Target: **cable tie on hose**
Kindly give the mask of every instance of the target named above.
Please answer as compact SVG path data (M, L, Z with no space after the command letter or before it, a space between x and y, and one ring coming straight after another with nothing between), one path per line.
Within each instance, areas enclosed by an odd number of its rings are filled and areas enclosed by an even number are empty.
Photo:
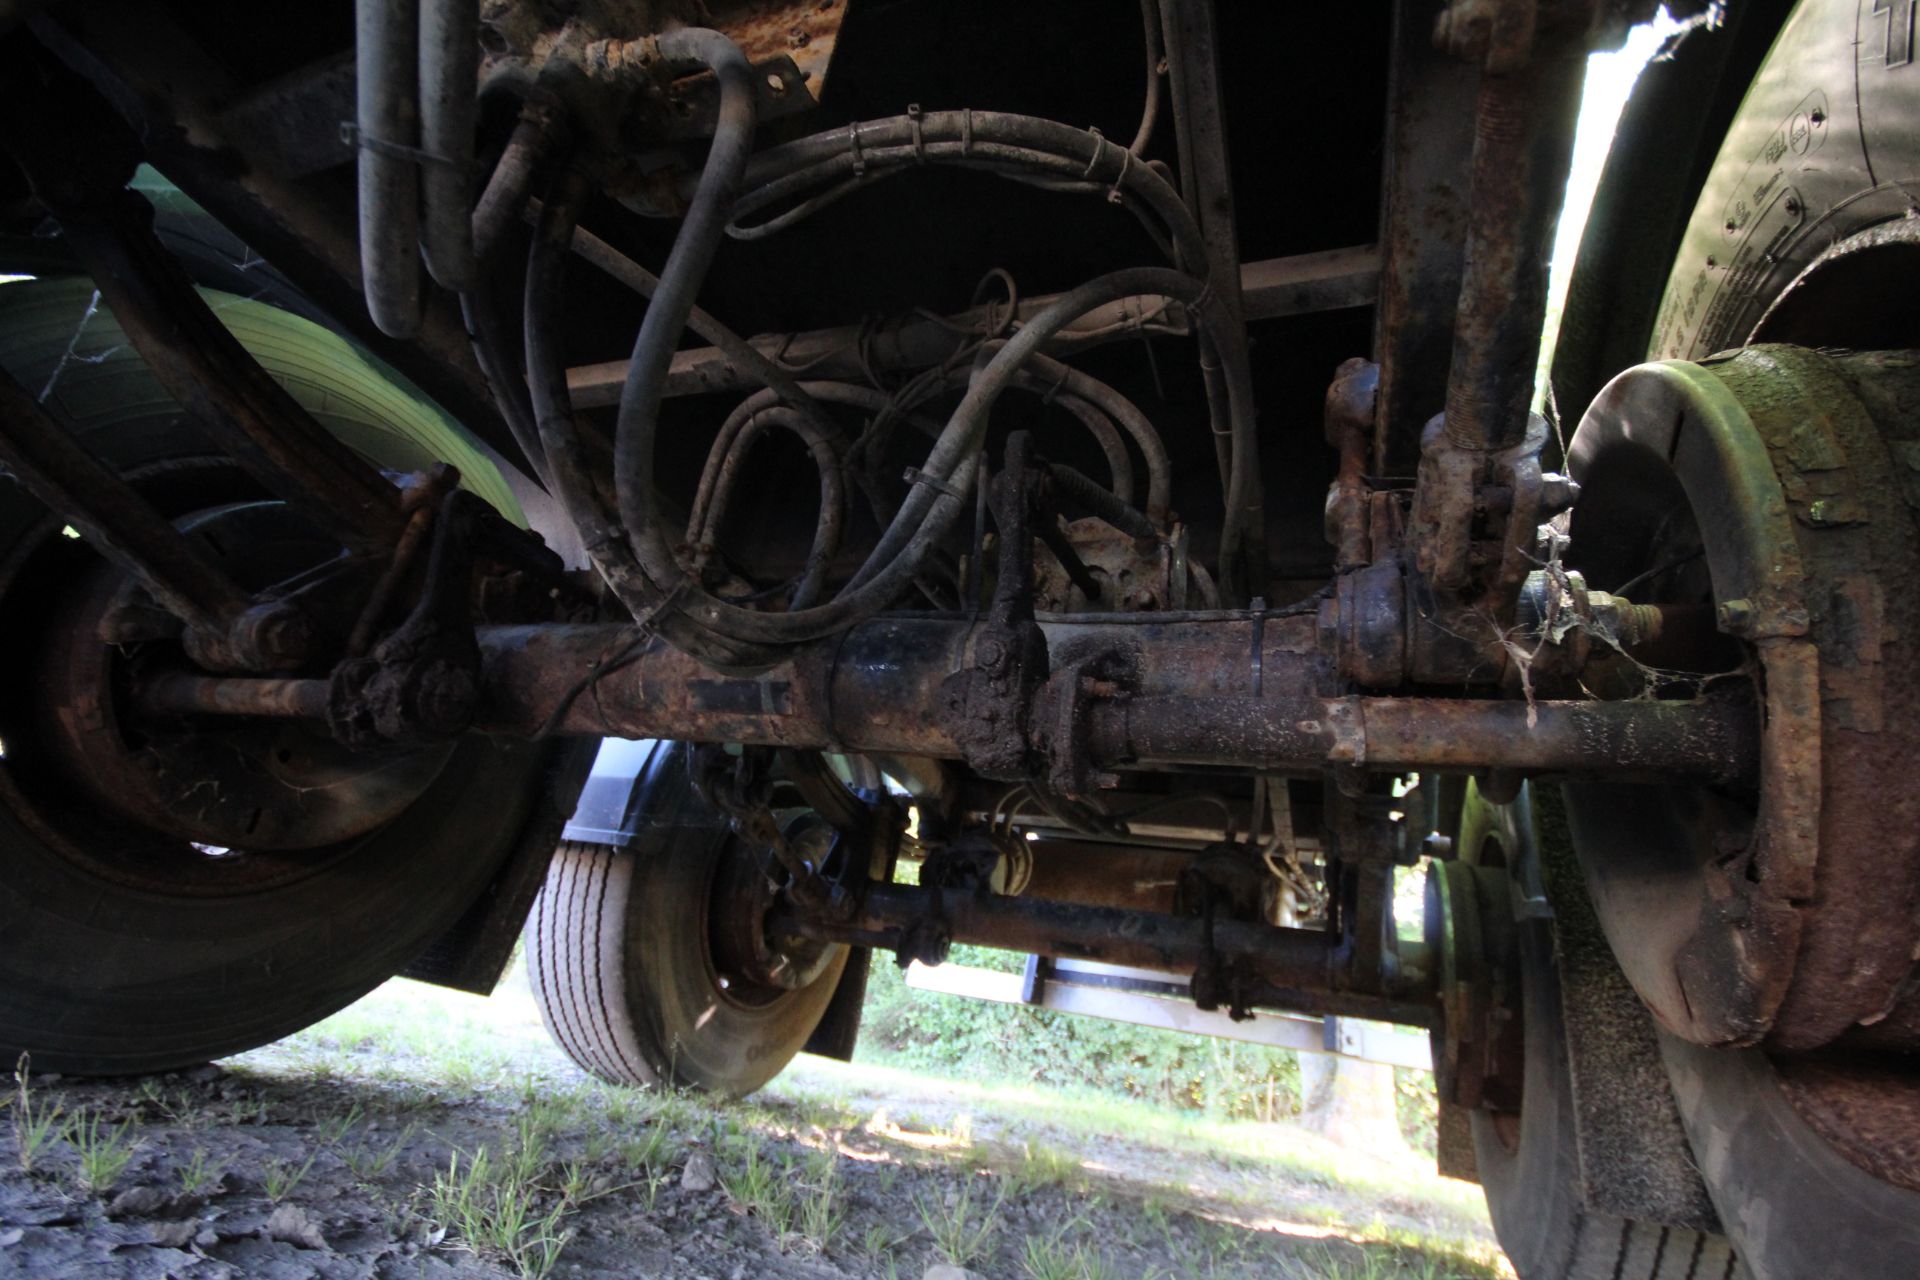
M627 533L623 529L610 528L606 534L591 541L583 541L583 549L591 556L598 558L599 552L617 544L622 544L628 541Z
M1083 181L1093 181L1101 160L1108 145L1100 129L1093 127L1087 130L1094 140L1094 149L1083 175Z
M1202 286L1192 301L1186 305L1191 313L1197 316L1202 314L1218 300L1211 272L1202 282Z
M945 496L960 500L965 496L963 492L945 481L918 468L909 466L904 472L903 479L910 485L924 485Z
M1056 396L1065 386L1072 374L1072 369L1063 365L1061 373L1056 380L1041 397L1041 403L1045 406L1050 406Z
M859 133L859 122L855 121L850 127L851 151L853 159L852 172L856 179L864 178L866 171L866 161L862 151Z
M1122 187L1130 169L1134 153L1129 149L1122 149L1119 169L1107 193L1108 202L1114 204L1122 204L1124 199Z
M917 103L907 105L906 113L911 127L916 164L925 164L925 155L923 128L923 114L921 105Z
M340 136L343 143L349 147L419 164L440 166L462 174L468 173L471 166L450 158L420 149L388 141L360 130L356 122L344 119L340 124Z

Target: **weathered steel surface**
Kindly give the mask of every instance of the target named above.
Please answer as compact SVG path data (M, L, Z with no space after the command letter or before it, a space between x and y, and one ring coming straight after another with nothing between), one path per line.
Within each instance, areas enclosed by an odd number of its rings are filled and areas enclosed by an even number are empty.
M1403 0L1395 6L1380 242L1381 260L1380 298L1375 320L1374 356L1381 369L1372 463L1377 475L1410 475L1417 460L1421 428L1444 402L1454 310L1459 293L1468 228L1468 179L1471 167L1474 105L1478 74L1474 68L1435 49L1432 38L1433 5Z
M1756 724L1751 706L1739 699L1641 703L1461 701L1424 698L1214 698L1180 696L1123 699L1095 706L1090 737L1096 756L1108 761L1192 764L1234 761L1245 767L1299 768L1339 764L1391 771L1499 767L1526 771L1656 778L1666 775L1733 781L1751 774Z
M1216 920L1209 926L1203 919L1042 900L939 891L913 885L868 884L858 915L841 925L785 911L769 919L769 932L858 942L893 949L933 926L942 941L934 943L936 957L947 942L997 947L1057 958L1072 958L1167 971L1197 970L1210 954L1242 975L1259 1004L1311 1012L1340 1013L1424 1026L1429 1014L1424 948L1409 943L1405 964L1381 996L1347 989L1341 956L1323 931L1282 928L1242 921Z
M1577 548L1584 518L1600 538L1624 491L1647 487L1621 468L1670 465L1697 526L1721 630L1746 642L1765 675L1759 790L1751 805L1678 791L1664 798L1569 792L1597 909L1630 980L1667 1029L1701 1044L1765 1044L1800 1051L1830 1043L1855 1024L1885 1020L1910 982L1920 930L1920 858L1914 857L1920 805L1907 777L1920 683L1910 638L1920 634L1920 540L1885 436L1908 431L1914 395L1887 395L1889 380L1915 386L1911 357L1833 359L1797 348L1760 346L1705 365L1655 364L1621 375L1597 401L1569 450L1575 466L1601 482L1574 523Z

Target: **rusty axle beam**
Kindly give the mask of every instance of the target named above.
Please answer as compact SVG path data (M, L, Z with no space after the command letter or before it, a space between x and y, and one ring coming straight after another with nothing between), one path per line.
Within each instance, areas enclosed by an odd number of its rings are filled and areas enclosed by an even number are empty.
M1752 776L1756 766L1757 712L1740 697L1669 702L1507 701L1337 695L1328 669L1312 645L1312 616L1275 617L1258 626L1243 612L1045 624L1049 648L1059 653L1098 644L1132 651L1134 672L1123 684L1091 691L1066 734L1093 766L1224 766L1303 773L1341 766L1384 770L1497 768L1611 778L1692 778L1725 783ZM963 617L880 617L836 639L804 647L789 661L751 678L721 674L633 627L612 625L481 628L482 689L475 727L504 736L559 734L681 739L953 758L966 755L948 679L978 662L979 625ZM324 704L324 680L303 691L239 689L219 681L170 690L166 710L224 714L299 714ZM1058 752L1063 731L1057 711L1034 716L1049 738L1033 750ZM1254 635L1259 634L1260 697L1254 694Z

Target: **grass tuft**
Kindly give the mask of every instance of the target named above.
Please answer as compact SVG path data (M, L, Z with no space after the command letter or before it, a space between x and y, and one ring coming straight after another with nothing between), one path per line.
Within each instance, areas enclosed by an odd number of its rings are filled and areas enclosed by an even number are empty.
M63 1117L63 1109L57 1101L49 1105L34 1101L29 1085L30 1055L22 1053L17 1062L15 1071L16 1091L6 1102L12 1107L11 1120L18 1164L23 1173L32 1173L41 1156L66 1135L67 1125Z
M796 1207L789 1163L776 1164L763 1156L758 1140L750 1137L732 1143L732 1153L740 1156L729 1171L721 1175L721 1184L735 1203L758 1219L778 1238L783 1238L792 1230Z
M446 1173L436 1175L429 1193L435 1221L474 1253L507 1262L526 1280L543 1280L554 1268L572 1233L562 1227L573 1206L563 1197L545 1208L539 1187L516 1172L522 1162L511 1159L498 1161L483 1147L462 1164L460 1153L452 1153Z
M944 1261L962 1267L983 1256L997 1231L1004 1194L997 1194L989 1204L976 1195L976 1181L970 1178L965 1180L949 1202L938 1198L930 1200L915 1195L914 1204L921 1221L933 1240L936 1251Z
M213 1164L206 1148L196 1147L187 1161L178 1166L177 1175L182 1195L197 1196L218 1184L225 1170Z
M67 1139L79 1160L79 1182L84 1190L97 1194L104 1193L115 1182L131 1160L134 1153L131 1120L122 1121L117 1127L106 1128L97 1112L82 1115L68 1130Z
M302 1182L318 1157L318 1151L308 1156L307 1160L296 1167L288 1160L275 1160L265 1165L262 1174L263 1189L270 1202L277 1204L286 1199Z

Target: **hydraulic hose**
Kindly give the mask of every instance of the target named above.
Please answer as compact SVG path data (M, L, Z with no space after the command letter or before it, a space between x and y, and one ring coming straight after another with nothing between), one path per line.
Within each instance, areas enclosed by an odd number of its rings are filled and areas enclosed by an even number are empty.
M397 338L412 338L418 334L422 317L419 251L419 168L410 154L420 148L418 91L419 0L356 0L356 109L359 236L363 290L372 320L384 333Z
M966 495L992 406L1028 359L1062 328L1095 307L1132 294L1168 296L1187 305L1200 325L1218 325L1222 320L1203 282L1165 268L1134 268L1102 276L1066 294L1041 311L980 370L937 441L899 513L846 590L827 604L780 615L743 609L688 588L664 532L655 521L628 527L635 555L649 581L690 598L681 606L702 631L754 645L784 645L832 634L886 607L903 591L919 569L924 556L948 532L960 512L971 507ZM652 424L642 424L640 482L652 485Z
M702 490L712 496L702 511L698 508L690 522L688 536L698 558L709 554L716 543L746 458L753 444L771 428L777 427L793 433L806 445L818 470L820 483L820 510L808 556L789 605L789 610L805 609L818 602L842 539L847 514L843 462L834 437L821 432L810 419L783 405L773 405L750 416L725 455L709 454L707 469L711 476L702 474Z
M473 0L420 0L419 55L420 139L424 218L423 246L429 272L440 285L456 292L468 289L475 273L470 187L478 106L478 57L479 5Z
M622 523L632 536L657 527L652 519L652 474L654 435L667 372L708 269L724 235L725 224L749 156L757 117L756 72L735 44L720 33L701 28L684 28L660 37L659 53L668 65L695 63L713 71L721 89L716 131L696 193L671 250L634 345L616 419L614 465L616 498ZM657 583L673 581L680 573L669 552L652 558L640 556L642 566Z
M739 367L749 372L790 408L809 419L819 432L829 437L838 435L838 428L807 395L792 374L697 304L688 312L687 327L725 353ZM662 286L660 278L584 228L575 228L572 247L577 255L652 302Z
M538 92L524 100L519 117L470 219L476 269L483 274L503 245L507 232L523 218L534 182L544 164L565 142L567 128L556 103Z

